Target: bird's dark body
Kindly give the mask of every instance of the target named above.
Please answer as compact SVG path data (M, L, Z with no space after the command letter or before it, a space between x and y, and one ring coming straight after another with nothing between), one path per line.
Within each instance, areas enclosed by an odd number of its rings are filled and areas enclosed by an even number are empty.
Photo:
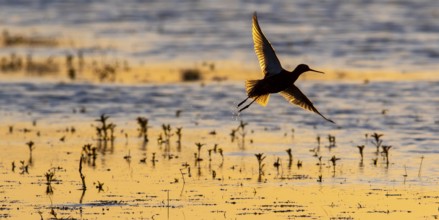
M249 93L249 97L255 97L272 93L278 93L288 88L289 87L294 84L294 83L298 78L300 74L301 73L296 73L296 71L291 72L284 70L281 73L266 77L262 79L257 81L255 85Z

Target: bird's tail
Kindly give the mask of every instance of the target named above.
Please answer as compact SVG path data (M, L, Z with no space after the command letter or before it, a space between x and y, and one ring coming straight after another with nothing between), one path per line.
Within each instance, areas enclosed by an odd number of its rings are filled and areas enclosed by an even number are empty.
M270 95L271 94L262 94L264 95L255 94L255 87L258 83L261 80L246 80L245 87L246 85L246 90L248 97L253 98L254 98L257 103L265 107L268 103Z

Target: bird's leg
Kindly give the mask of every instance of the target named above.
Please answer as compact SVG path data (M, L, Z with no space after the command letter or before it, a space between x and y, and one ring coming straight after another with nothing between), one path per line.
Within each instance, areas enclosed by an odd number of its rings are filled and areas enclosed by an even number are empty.
M248 96L246 99L245 99L236 106L239 107L246 102L249 98Z
M256 97L254 100L247 105L240 109L239 112L241 112L249 107L251 106L249 105L251 105L255 102L257 98L258 98L260 97Z

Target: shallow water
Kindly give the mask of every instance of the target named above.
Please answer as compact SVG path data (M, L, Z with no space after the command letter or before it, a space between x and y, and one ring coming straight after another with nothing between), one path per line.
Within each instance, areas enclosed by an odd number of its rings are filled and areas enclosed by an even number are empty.
M244 95L243 85L229 82L201 84L197 83L132 86L111 85L13 82L0 84L0 112L1 116L0 165L2 172L0 187L2 194L0 216L8 218L59 218L90 219L99 218L167 219L202 218L216 219L245 218L254 219L279 218L321 219L372 218L388 219L401 218L434 218L437 214L438 183L439 165L437 161L438 129L438 82L374 82L367 84L305 81L298 84L322 113L335 121L336 125L327 122L319 116L290 105L277 95L273 95L267 107L252 106L239 116L234 115L236 105ZM164 147L156 142L163 123L170 123L174 132L176 127L183 127L182 151L176 150L176 135L171 137L171 159L164 152ZM114 143L102 146L97 140L95 129L99 122L95 121L102 112L111 116L109 121L117 124ZM82 165L88 190L82 192L78 166L82 146L88 143L99 147L95 166L88 160ZM391 145L389 166L384 161L383 156L377 155L370 136L372 132L383 133L383 145ZM145 146L137 135L136 117L144 116L150 119L150 140ZM239 119L248 122L244 142L238 137L233 143L228 133L239 125ZM266 154L264 173L259 183L256 153ZM48 192L44 174L54 168L56 181L52 184L52 192ZM206 144L201 150L201 162L194 161L197 141ZM320 150L316 153L322 157L321 166L311 150L317 150L316 135L321 137ZM208 149L213 149L214 143L224 150L224 161L218 152L208 156ZM336 146L328 148L327 134L336 136ZM366 144L363 163L356 146ZM36 142L31 158L26 142ZM290 167L286 151L292 148L293 160ZM334 167L329 160L333 156L341 158ZM104 184L101 193L95 188L98 181ZM278 170L272 165L278 158L281 165ZM28 165L28 173L23 172L23 165ZM180 117L175 116L177 109L182 111ZM299 160L304 164L301 168L296 166ZM322 183L317 182L319 174L323 179ZM377 166L371 162L378 157ZM74 126L75 132L68 132ZM364 139L367 132L370 139Z
M91 120L104 113L110 115L115 121L123 121L143 115L149 118L152 126L159 126L163 123L171 123L190 128L194 127L227 129L241 120L250 122L254 128L274 131L293 128L297 130L313 130L322 134L335 130L344 136L351 136L353 140L361 138L364 133L374 131L386 133L388 144L397 145L401 150L422 153L439 153L435 147L439 142L437 136L439 119L438 110L439 99L436 95L439 91L439 83L422 81L408 82L373 82L368 84L356 83L317 82L302 81L298 86L314 103L321 113L334 120L337 124L328 123L319 116L290 105L279 95L272 95L268 107L261 107L256 104L237 117L235 105L245 97L242 83L225 82L201 84L197 83L179 84L163 84L136 86L114 85L48 83L0 83L0 110L4 115L11 114L15 116L12 122L18 119L25 121L44 119L55 122L67 118L83 121ZM79 111L82 106L88 110L83 114L71 114L74 110ZM181 117L175 118L176 110L182 110Z
M43 35L59 39L59 45L5 45L0 52L0 56L8 60L14 53L24 60L29 53L39 62L50 64L45 58L52 56L59 67L57 74L40 79L24 68L14 72L26 74L15 77L7 71L2 75L8 82L0 82L0 218L25 219L274 219L438 219L439 173L438 153L439 137L439 81L400 81L395 79L437 79L439 51L438 0L408 1L328 1L320 2L279 0L274 2L228 1L221 4L214 1L46 1L25 1L0 1L0 26L19 36ZM249 78L259 71L251 36L251 14L257 10L262 29L273 44L285 68L290 69L297 63L307 63L319 70L328 70L328 81L299 80L298 86L313 102L322 114L337 122L333 125L315 114L290 105L280 95L272 95L268 106L264 108L255 104L237 116L235 107L245 96L244 83L228 82L145 84L139 83L178 81L181 68L201 68L205 80L221 77L232 79ZM118 65L127 60L132 70L122 70L115 82L128 84L124 85L83 83L96 82L94 68L102 64ZM73 83L55 83L65 79L65 54L74 54L75 69L80 50L85 58L84 72L78 63L78 81ZM105 113L115 125L114 141L102 141L97 137L98 117ZM98 149L95 162L88 156L82 165L87 189L83 191L78 168L85 143ZM145 143L139 138L136 120L140 115L149 118L149 142ZM382 145L390 145L389 164L371 141L374 132L384 135ZM170 152L159 140L163 124L171 124ZM385 73L398 82L380 82L372 75L366 75L371 68L377 74ZM361 84L357 81L334 81L330 79L343 78L345 74L358 74L353 79L370 79ZM263 172L259 175L256 153L265 153ZM237 131L234 141L230 133L239 126L241 120L248 123L244 131ZM183 127L180 151L175 132L177 127ZM55 180L47 185L45 174L53 170ZM364 160L360 159L357 145L365 145ZM195 143L205 144L200 150L200 161L196 161L197 148ZM428 73L418 78L400 73ZM336 144L331 146L328 139L329 134L336 138ZM224 152L224 156L213 150L216 143ZM31 153L26 143L30 141L36 142ZM286 149L291 149L293 160L289 161ZM334 166L330 161L332 156L339 158ZM96 187L103 182L102 191Z
M228 1L221 4L215 1L140 1L132 0L123 2L110 0L102 1L23 1L2 1L0 9L0 25L31 30L42 35L58 36L78 42L91 42L90 46L75 49L82 49L86 55L117 56L148 63L158 60L187 60L191 61L230 60L256 64L251 37L251 14L255 11L259 12L261 26L272 43L286 67L290 68L298 63L306 63L328 69L383 69L403 72L434 71L438 69L439 47L439 26L437 22L439 15L439 2L435 0L407 1L387 1L383 0L367 1L326 1L312 2L304 0L296 1L281 0L269 3L256 1ZM8 53L12 50L20 53L49 54L64 54L72 50L61 48L36 48L32 49L19 47L2 51Z
M437 137L439 118L437 112L439 107L438 82L374 82L370 84L322 82L302 82L299 86L323 114L335 121L335 125L328 123L318 116L286 103L282 97L276 94L271 96L270 105L265 108L255 105L237 117L235 106L245 96L241 83L175 84L135 86L100 85L92 84L34 83L2 83L0 87L0 110L4 115L13 114L12 122L19 120L26 121L43 119L52 122L69 118L82 121L89 121L104 113L110 115L115 121L124 121L128 119L134 119L140 115L147 116L153 126L159 126L163 123L177 124L189 128L201 127L211 129L215 128L226 130L240 120L248 121L256 129L265 129L276 131L293 128L299 131L313 131L320 136L335 130L341 135L352 138L344 141L348 143L362 137L364 133L375 131L385 133L389 145L397 145L400 150L422 154L439 153L435 147L439 142ZM74 110L78 111L83 107L87 110L85 114L71 114ZM181 117L176 118L174 113L178 110L182 111Z

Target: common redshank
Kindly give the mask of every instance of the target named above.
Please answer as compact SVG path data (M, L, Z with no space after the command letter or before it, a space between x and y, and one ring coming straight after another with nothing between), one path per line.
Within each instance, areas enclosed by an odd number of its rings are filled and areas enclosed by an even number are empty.
M269 42L264 35L259 25L256 12L254 12L252 22L252 32L255 52L259 61L260 66L264 75L264 79L254 80L247 80L245 85L247 94L248 97L238 104L237 108L245 103L249 98L253 99L250 103L239 110L241 112L246 109L255 102L263 106L267 105L271 93L278 93L284 97L289 102L299 106L304 109L317 113L327 121L334 123L335 122L325 117L317 110L309 99L294 84L300 75L308 71L323 73L323 72L311 69L307 64L300 64L291 72L284 69L281 65L274 50Z

